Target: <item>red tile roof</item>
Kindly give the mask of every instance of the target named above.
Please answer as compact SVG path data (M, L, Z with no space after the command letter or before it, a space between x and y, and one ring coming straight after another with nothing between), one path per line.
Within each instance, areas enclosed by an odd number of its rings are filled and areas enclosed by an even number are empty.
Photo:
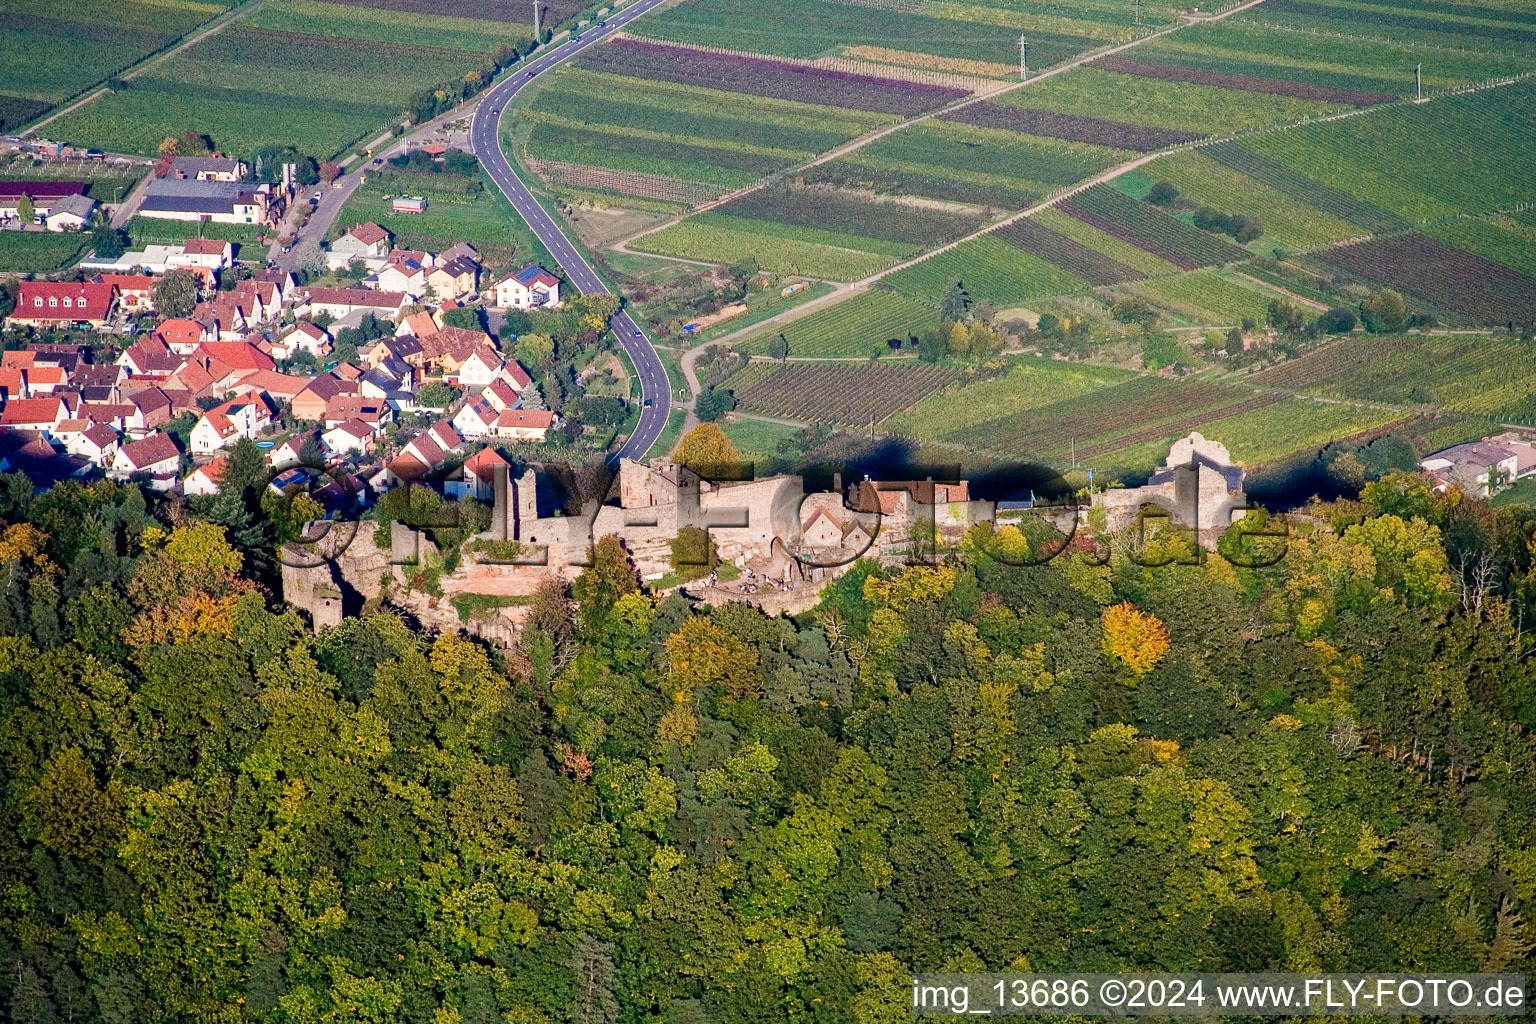
M244 341L236 342L204 342L194 351L193 356L215 359L234 370L272 370L276 365L270 356L262 352L254 345Z
M120 450L135 468L142 469L168 459L179 458L179 451L174 441L169 435L157 432L137 441L124 445Z
M30 319L103 320L107 318L115 293L115 287L109 284L83 283L32 282L20 282L20 294L13 317Z
M56 397L13 399L6 404L0 416L0 424L9 425L20 425L38 423L52 424L63 412L61 399Z

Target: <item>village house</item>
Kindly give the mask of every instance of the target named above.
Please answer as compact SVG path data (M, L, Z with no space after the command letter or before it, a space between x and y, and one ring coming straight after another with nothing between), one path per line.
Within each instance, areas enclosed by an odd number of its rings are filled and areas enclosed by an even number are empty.
M494 284L494 301L496 306L503 308L531 309L544 307L559 308L562 304L559 294L559 279L539 265L528 265Z
M548 410L505 409L498 413L490 432L494 436L501 439L521 441L542 442L546 440L548 431L559 423L559 416Z
M87 421L73 421L86 424L84 428L62 439L67 453L88 459L93 465L105 468L110 464L121 443L119 433L111 427L104 424L92 424Z
M81 231L89 224L98 207L98 202L84 195L69 195L54 202L43 219L47 230L58 233Z
M0 426L37 431L50 438L55 427L69 416L65 403L58 397L17 398L7 402L0 414Z
M420 301L427 291L427 270L435 262L432 254L422 251L395 250L390 252L383 267L364 281L365 286L384 291L404 293L414 302Z
M1457 445L1425 457L1420 463L1421 470L1433 477L1437 492L1455 483L1476 497L1489 498L1521 477L1521 454L1514 445L1486 439ZM1527 452L1528 467L1531 455Z
M181 480L182 493L187 496L203 496L217 494L225 465L225 458L217 457L207 463L198 467Z
M207 180L166 178L150 180L138 212L139 216L151 218L222 223L268 225L278 209L270 184L253 185L248 183Z
M372 447L375 433L369 425L360 420L352 419L337 424L327 429L322 435L322 441L328 452L338 457L350 454L366 454Z
M329 429L347 421L354 420L367 424L374 435L380 433L391 417L387 404L380 399L357 394L338 394L328 402L322 418L323 426Z
M494 349L486 345L477 347L458 366L454 374L458 385L467 389L481 388L501 378L504 361Z
M236 159L217 156L205 157L193 157L177 156L173 158L167 177L183 180L191 179L205 181L238 182L245 178L249 168L244 162Z
M493 428L501 411L482 399L478 398L464 404L452 418L452 425L461 436L468 440L476 440L486 437Z
M166 266L170 269L178 269L212 271L227 269L233 266L233 244L227 241L208 238L196 238L185 241L177 252L168 257Z
M206 410L193 428L189 437L191 450L199 455L219 450L243 438L255 439L259 433L272 425L272 411L260 395L252 390L240 397Z
M382 265L391 248L392 236L387 230L371 222L354 226L331 243L327 259L328 266L334 270L345 266L354 260L360 261L371 270L375 270Z
M406 294L362 288L355 289L322 287L309 289L307 301L307 317L312 318L325 312L336 321L353 313L370 314L393 322L399 319L410 302ZM300 308L306 303L301 299Z
M116 289L119 309L130 314L154 312L153 289L157 279L148 275L108 273L96 274L92 279L93 283L108 285Z
M478 287L479 263L465 256L448 259L440 255L438 261L428 271L426 277L427 294L438 302L461 299L475 294Z
M111 480L125 482L132 479L143 480L150 489L158 491L170 491L176 485L180 454L173 439L168 435L159 432L121 446L115 454L106 474Z
M0 222L18 219L18 210L22 197L27 197L33 204L35 217L43 218L61 201L72 196L84 197L88 186L83 182L53 181L0 181Z
M271 347L271 354L277 359L288 359L302 351L318 359L330 351L331 345L330 335L323 329L308 321L298 321L281 333Z
M332 374L324 374L317 377L302 391L294 397L290 404L290 412L295 419L308 422L320 421L324 416L328 405L332 398L345 394L358 394L358 386L355 382L342 380Z
M491 501L494 496L494 482L496 467L505 467L509 473L512 466L495 448L486 447L475 453L462 464L458 479L444 481L444 494L452 498L470 497L482 501Z
M25 281L19 284L19 293L15 309L8 319L13 326L56 327L82 326L92 329L100 329L110 320L115 303L116 290L111 284Z

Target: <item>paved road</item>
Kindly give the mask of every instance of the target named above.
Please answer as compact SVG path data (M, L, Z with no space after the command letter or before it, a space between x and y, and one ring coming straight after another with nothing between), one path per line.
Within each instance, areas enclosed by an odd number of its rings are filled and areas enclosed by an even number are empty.
M605 285L563 231L520 180L500 147L499 134L500 113L518 90L529 83L528 72L544 73L666 0L638 0L634 4L606 18L606 27L588 26L577 40L571 39L529 61L514 66L504 80L486 91L474 114L470 135L472 148L489 175L563 269L571 283L584 294L609 292ZM644 406L634 432L614 457L643 458L666 426L671 405L669 377L651 343L625 310L620 310L609 323L638 373L643 397L650 405Z

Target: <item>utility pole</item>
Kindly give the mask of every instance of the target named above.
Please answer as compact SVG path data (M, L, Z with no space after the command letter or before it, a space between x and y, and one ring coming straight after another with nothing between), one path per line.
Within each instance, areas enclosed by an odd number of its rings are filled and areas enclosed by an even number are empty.
M1026 38L1022 33L1019 40L1020 50L1020 69L1021 81L1027 80L1027 61L1028 43Z
M1135 25L1139 27L1141 25L1140 18L1140 0L1134 0L1135 20Z
M1423 102L1422 89L1422 62L1416 65L1416 102Z
M533 19L534 41L536 45L541 42L540 21L540 0L533 0Z

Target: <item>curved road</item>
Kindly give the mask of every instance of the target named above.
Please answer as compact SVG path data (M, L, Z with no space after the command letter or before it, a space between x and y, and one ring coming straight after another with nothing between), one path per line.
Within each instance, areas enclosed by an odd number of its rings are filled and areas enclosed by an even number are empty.
M537 57L512 66L504 80L484 92L473 117L470 133L471 146L487 173L563 269L571 283L583 294L609 292L601 279L519 177L500 147L499 128L501 111L528 81L528 72L541 73L551 69L667 0L638 0L634 4L606 18L606 26L589 25L579 40L569 39ZM633 433L613 458L643 458L666 426L671 404L670 380L652 344L624 309L620 309L609 323L636 370L645 402Z

